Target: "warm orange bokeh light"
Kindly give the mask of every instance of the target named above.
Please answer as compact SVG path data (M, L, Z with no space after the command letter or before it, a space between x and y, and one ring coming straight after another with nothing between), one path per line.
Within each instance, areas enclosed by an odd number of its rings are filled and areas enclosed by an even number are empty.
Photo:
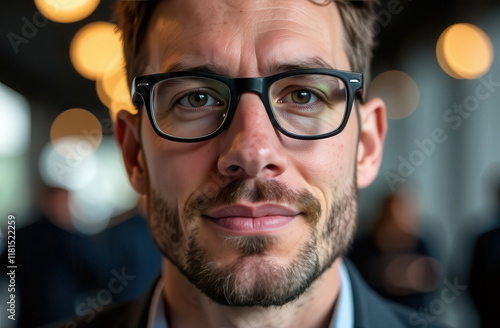
M34 0L35 5L42 14L50 20L60 23L72 23L83 19L90 15L97 7L100 1L101 0Z
M436 49L436 55L441 68L449 75L458 79L477 79L486 73L490 68L494 58L493 47L491 41L487 34L475 25L464 23L451 25L442 33L438 41Z
M92 80L98 79L104 72L108 66L120 56L122 50L120 37L115 29L115 25L107 22L94 22L85 26L78 31L71 42L70 51L70 56L72 64L79 73L86 78Z
M103 135L101 124L95 115L86 110L78 108L74 108L65 111L57 116L51 127L50 134L51 141L55 149L64 157L75 160L79 160L95 152L101 143Z
M101 76L97 79L96 84L96 90L99 98L103 104L110 108L112 101L112 97L116 87L121 80L124 75L125 77L124 61L123 56L119 56L106 68Z
M114 121L117 113L121 110L125 110L130 112L134 114L138 112L132 103L131 98L127 84L127 80L125 74L120 80L117 85L113 93L111 106L109 108L110 112L110 116Z
M97 93L101 101L107 106L110 111L110 117L114 120L117 112L123 109L133 113L137 112L131 102L131 98L126 73L124 66L124 61L122 55L116 60L106 69L102 75L96 82L96 87Z

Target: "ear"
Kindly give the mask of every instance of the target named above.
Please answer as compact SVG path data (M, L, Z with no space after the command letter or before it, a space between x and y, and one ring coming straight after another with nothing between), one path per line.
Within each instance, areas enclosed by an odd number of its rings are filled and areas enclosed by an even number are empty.
M138 130L138 123L140 125L139 114L132 114L125 110L121 110L117 115L115 132L115 136L120 146L126 170L130 181L135 191L142 195L146 194L147 190L147 173L141 145L139 141Z
M377 175L382 160L383 144L387 130L386 111L385 103L379 98L374 98L363 104L359 108L361 124L361 128L358 147L357 158L357 180L358 188L364 188L371 184Z

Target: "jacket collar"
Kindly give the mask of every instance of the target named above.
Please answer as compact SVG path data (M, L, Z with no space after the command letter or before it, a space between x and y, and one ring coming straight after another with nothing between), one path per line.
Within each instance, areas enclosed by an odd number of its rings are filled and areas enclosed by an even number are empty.
M348 271L351 281L354 309L354 328L360 328L389 327L393 328L404 327L400 320L388 306L388 301L384 300L369 287L360 275L356 268L348 258L343 258L344 262Z

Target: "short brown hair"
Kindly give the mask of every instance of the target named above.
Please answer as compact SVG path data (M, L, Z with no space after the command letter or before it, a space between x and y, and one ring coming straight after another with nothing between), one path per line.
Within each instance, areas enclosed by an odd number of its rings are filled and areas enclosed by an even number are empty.
M370 64L372 56L372 51L374 43L374 29L373 25L375 20L374 2L377 0L334 0L337 5L340 14L342 18L345 31L344 47L350 63L351 69L354 71L363 73L365 77L365 82L369 81ZM124 56L126 63L126 69L128 81L130 85L134 77L142 74L146 67L146 57L144 44L149 20L155 7L159 0L146 0L142 1L118 1L115 7L115 19L122 34ZM333 0L325 0L327 1L322 4L327 4Z

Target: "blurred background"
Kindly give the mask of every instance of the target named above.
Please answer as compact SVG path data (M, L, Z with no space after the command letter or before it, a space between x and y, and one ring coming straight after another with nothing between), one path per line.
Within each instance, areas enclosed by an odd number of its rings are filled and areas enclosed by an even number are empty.
M377 180L360 194L360 219L358 237L349 255L370 284L386 297L413 307L415 311L408 323L420 327L435 320L457 327L499 327L487 321L499 306L500 235L500 108L500 2L493 0L417 0L383 0L377 8L377 40L368 97L381 97L387 102L389 123L382 166ZM28 327L79 315L91 317L103 305L136 297L144 293L159 271L159 257L144 223L140 200L129 185L117 146L112 136L114 115L121 107L133 111L124 74L119 38L111 21L113 0L25 0L8 3L0 15L0 63L0 229L5 239L8 213L16 217L17 310L19 327ZM13 324L2 310L0 326L10 328ZM7 242L3 238L0 246L3 262L7 257ZM2 302L8 298L7 288L1 287L0 296ZM129 278L123 285L109 283L123 280L124 274Z

